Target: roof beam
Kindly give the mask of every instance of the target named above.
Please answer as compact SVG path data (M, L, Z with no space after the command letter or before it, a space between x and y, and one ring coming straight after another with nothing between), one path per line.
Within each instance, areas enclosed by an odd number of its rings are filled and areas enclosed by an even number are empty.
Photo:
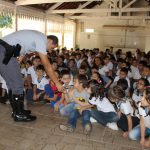
M150 11L150 7L143 7L139 8L129 8L123 9L117 8L113 9L115 8L109 9L111 8L106 8L96 9L98 8L94 9L68 9L58 10L54 10L50 11L50 13L57 14L57 13L61 14L68 13L95 13L110 12L145 12Z
M93 2L94 1L89 1L85 3L84 4L79 6L77 9L82 9L89 5L89 4Z
M16 5L27 5L36 4L49 3L55 3L68 2L77 2L84 1L88 1L92 2L94 0L18 0L14 3L16 3ZM100 0L96 0L94 1L98 1Z
M55 9L61 5L62 3L63 5L62 1L61 3L57 3L55 4L46 11L47 12L48 12Z
M86 20L90 19L91 20L92 19L93 20L108 19L112 19L127 20L141 20L150 19L150 16L120 16L122 17L118 16L103 16L105 17L97 16L71 16L68 18L73 19L82 19Z
M84 8L91 3L93 3L89 1L89 2L84 3L84 4L79 6L77 9L83 9ZM65 15L65 17L67 17L73 15L73 13L72 13Z
M121 10L122 10L122 0L119 1L119 6L120 10ZM122 16L122 12L121 11L119 12L119 16Z
M64 3L62 1L61 3L57 3L53 5L53 6L49 8L49 10L53 10L57 8L58 7Z
M123 7L124 9L129 7L138 0L133 0L127 4Z

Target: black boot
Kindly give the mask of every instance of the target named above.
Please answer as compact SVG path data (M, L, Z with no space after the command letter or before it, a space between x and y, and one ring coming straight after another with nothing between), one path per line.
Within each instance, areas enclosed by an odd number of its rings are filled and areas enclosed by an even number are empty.
M31 110L23 110L26 115L30 115L31 114ZM11 117L14 117L15 115L14 111L13 113L12 111Z
M12 112L11 116L14 117L15 115L15 107L12 101L13 101L12 98L13 100L12 92L13 91L9 90L9 94L8 97L12 108ZM31 114L31 110L23 110L26 115L30 115ZM23 108L25 107L23 106L22 106Z
M27 114L25 110L24 109L24 98L23 94L19 94L21 95L13 95L12 97L12 101L13 115L14 121L19 122L30 122L36 120L36 116L34 116Z

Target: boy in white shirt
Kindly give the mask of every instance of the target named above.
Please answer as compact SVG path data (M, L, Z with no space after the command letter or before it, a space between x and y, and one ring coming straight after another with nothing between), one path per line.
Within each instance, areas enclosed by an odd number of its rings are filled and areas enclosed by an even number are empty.
M107 55L104 59L104 63L106 67L107 67L109 71L108 76L112 76L113 67L113 63L110 61L110 57L108 56Z
M45 71L43 66L42 65L38 65L40 66L37 66L36 71L37 78L34 78L36 79L32 82L34 83L33 90L28 90L27 95L27 100L33 100L35 101L40 99L42 100L44 96L45 92L45 85L49 83L49 82L44 75L45 75Z
M128 77L127 78L128 72L129 71L125 68L121 68L119 76L116 76L113 83L114 84L120 79L126 79L128 83L128 88L130 88L130 81Z
M131 68L132 78L133 76L134 81L136 81L141 78L141 76L138 68L137 61L135 58L132 62L132 64L130 68Z
M27 62L26 60L25 67L21 69L21 73L23 76L23 78L27 78L29 66L30 68L32 65L32 63L29 59Z

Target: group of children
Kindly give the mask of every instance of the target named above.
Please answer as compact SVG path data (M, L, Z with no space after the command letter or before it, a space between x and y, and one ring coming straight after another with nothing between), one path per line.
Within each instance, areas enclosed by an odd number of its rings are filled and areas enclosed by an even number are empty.
M72 132L75 130L78 118L82 117L82 123L85 135L92 132L92 124L96 122L104 126L114 130L122 129L124 137L128 137L133 140L140 140L140 143L145 146L150 147L150 65L150 52L146 54L137 49L135 56L130 51L123 55L121 49L114 53L112 47L104 52L100 52L98 49L90 50L82 50L68 51L63 48L60 54L59 50L53 51L48 55L51 64L55 72L55 75L59 78L60 82L64 87L64 92L59 92L54 82L48 78L39 57L37 56L31 56L23 60L21 64L21 71L24 81L26 98L28 102L36 102L40 100L50 104L54 111L59 111L60 115L68 117L68 123L60 125L60 129L64 131Z

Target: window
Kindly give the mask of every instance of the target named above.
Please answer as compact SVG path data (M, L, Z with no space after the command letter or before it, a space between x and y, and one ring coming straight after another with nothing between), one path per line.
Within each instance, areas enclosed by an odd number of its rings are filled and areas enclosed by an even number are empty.
M74 31L75 27L74 24L71 22L66 21L64 27L64 46L67 47L68 50L74 47L74 33L75 29Z
M18 30L28 29L32 30L36 30L41 32L44 33L45 31L45 27L44 20L37 18L25 16L19 16L18 19Z

